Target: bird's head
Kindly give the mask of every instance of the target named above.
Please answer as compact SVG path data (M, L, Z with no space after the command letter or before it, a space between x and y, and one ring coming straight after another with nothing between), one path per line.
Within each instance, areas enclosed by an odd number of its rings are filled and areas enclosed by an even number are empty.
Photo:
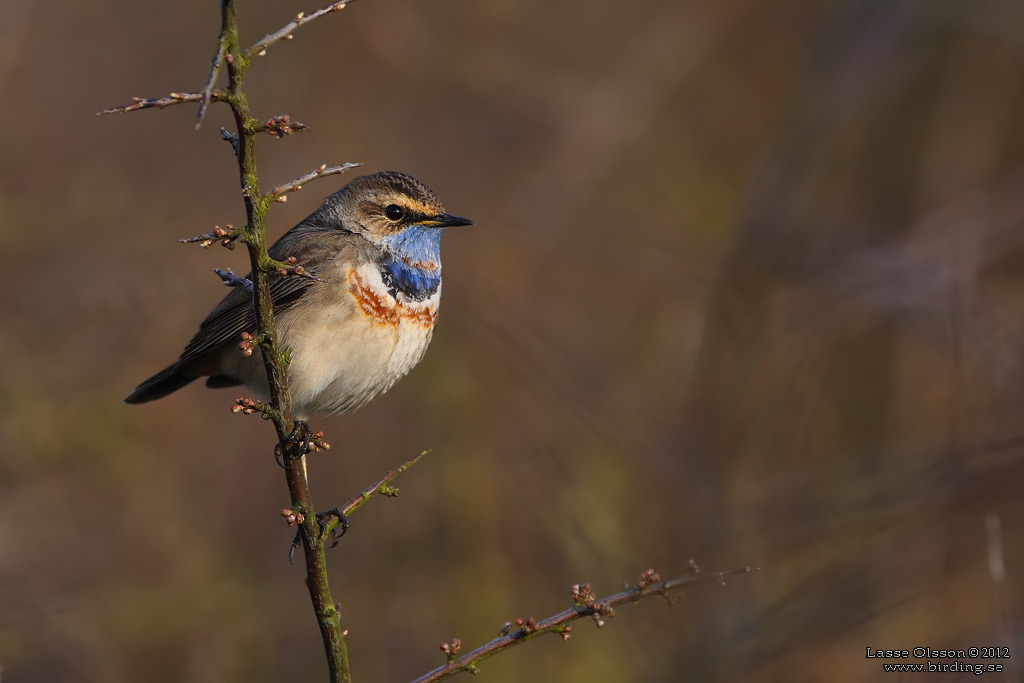
M375 243L383 245L402 240L401 235L410 230L417 233L427 231L440 233L445 227L473 225L471 220L448 214L434 192L420 181L402 172L388 171L355 178L339 191L329 197L314 215L322 225L335 227L358 234Z

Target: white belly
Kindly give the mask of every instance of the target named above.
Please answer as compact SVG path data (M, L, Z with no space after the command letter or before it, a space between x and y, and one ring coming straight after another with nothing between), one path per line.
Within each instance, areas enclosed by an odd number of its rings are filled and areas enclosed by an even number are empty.
M340 413L358 408L392 386L421 360L431 339L440 297L440 289L423 302L408 301L400 293L398 300L387 293L377 268L367 265L346 274L348 291L333 305L326 308L317 306L315 316L307 310L290 320L285 315L280 330L281 338L290 350L289 383L296 417L303 419L314 413ZM341 282L333 282L328 286L339 286Z

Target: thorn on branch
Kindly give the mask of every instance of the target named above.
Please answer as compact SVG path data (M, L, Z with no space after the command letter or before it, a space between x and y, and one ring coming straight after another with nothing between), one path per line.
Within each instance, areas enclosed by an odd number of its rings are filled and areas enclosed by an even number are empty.
M211 62L210 70L207 81L201 93L197 115L196 130L201 126L212 97L213 90L226 49L226 42L223 34L219 37L217 50Z
M234 241L241 237L242 231L229 224L224 228L217 226L209 233L179 240L180 243L199 243L201 247L206 248L210 247L213 243L219 241L224 248L234 249Z
M214 269L214 271L221 279L225 285L234 287L235 286L241 287L251 294L253 291L253 283L247 278L237 276L229 269Z
M147 98L133 97L131 104L121 105L102 110L99 115L118 113L126 113L142 109L155 108L161 109L174 105L191 102L201 102L204 93L186 93L172 92L167 97L153 98ZM224 94L220 91L210 91L209 98L210 102L220 101Z

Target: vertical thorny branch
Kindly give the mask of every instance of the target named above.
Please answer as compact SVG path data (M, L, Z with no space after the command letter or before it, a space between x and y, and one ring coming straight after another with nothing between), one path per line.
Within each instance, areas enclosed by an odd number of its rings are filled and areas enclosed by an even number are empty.
M260 193L255 156L255 138L261 124L250 115L245 89L245 76L253 56L242 51L238 37L236 0L222 0L222 26L219 45L211 71L216 71L221 54L226 63L229 77L226 99L233 113L237 138L236 150L247 221L243 234L252 265L253 299L257 319L259 340L270 389L271 416L279 439L293 509L299 522L307 573L306 581L321 632L332 681L350 682L347 651L338 611L329 589L325 553L326 536L321 534L300 453L296 457L298 442L291 435L294 427L287 383L286 362L278 345L269 282L269 272L273 266L267 252L264 220L272 198Z
M237 238L247 245L252 268L252 285L243 278L228 276L252 291L257 327L256 337L247 336L242 346L259 344L267 375L270 393L270 404L259 404L247 399L238 401L242 412L260 412L274 423L279 442L278 449L285 470L292 506L286 511L289 522L299 524L299 536L306 560L307 584L322 636L332 681L348 683L350 678L346 647L338 611L330 592L326 568L325 549L338 523L337 518L323 525L318 521L305 472L300 434L293 419L286 371L287 361L278 344L268 275L274 271L289 276L304 276L304 269L290 261L278 262L270 258L266 247L265 218L271 203L285 200L285 194L297 190L306 181L343 172L356 164L319 168L303 177L264 193L260 190L255 155L255 138L261 131L276 136L307 129L305 125L291 122L286 115L262 123L251 115L245 89L247 68L274 43L291 38L292 31L314 19L345 7L347 2L334 2L308 15L300 14L278 31L243 50L239 40L237 10L237 0L221 0L222 27L208 78L202 92L172 93L166 97L153 99L135 98L131 104L109 109L101 113L127 112L150 108L161 108L187 102L199 102L198 122L202 121L210 102L224 102L232 109L236 133L222 132L237 156L246 220L244 228L215 229L213 233L182 241L201 242L205 247L216 241L230 247ZM219 72L225 63L228 73L227 89L214 89Z

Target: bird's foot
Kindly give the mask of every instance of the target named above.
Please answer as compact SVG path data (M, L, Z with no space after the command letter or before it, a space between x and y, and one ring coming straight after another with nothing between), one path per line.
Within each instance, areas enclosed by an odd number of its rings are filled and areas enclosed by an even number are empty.
M321 529L321 538L331 518L337 519L337 523L330 529L330 543L329 548L333 548L337 545L341 538L349 529L351 524L348 518L340 507L336 507L316 514L316 516Z
M320 540L325 540L324 537L327 532L328 525L332 519L338 520L330 529L330 543L329 548L335 547L350 527L350 521L341 508L333 508L316 514L316 518L320 529ZM301 529L297 530L289 551L289 561L293 562L294 551L302 545Z
M295 453L292 457L301 457L309 453L311 449L312 435L311 429L306 421L300 420L295 420L292 431L288 436L286 442L295 446Z
M291 431L286 438L275 447L275 459L282 468L286 467L287 463L301 458L310 452L311 448L312 435L308 423L304 421L296 420Z
M313 432L306 421L296 420L292 430L284 441L275 448L275 458L280 466L285 467L285 462L299 459L312 452L330 449L330 444L323 440L323 432L318 430Z

